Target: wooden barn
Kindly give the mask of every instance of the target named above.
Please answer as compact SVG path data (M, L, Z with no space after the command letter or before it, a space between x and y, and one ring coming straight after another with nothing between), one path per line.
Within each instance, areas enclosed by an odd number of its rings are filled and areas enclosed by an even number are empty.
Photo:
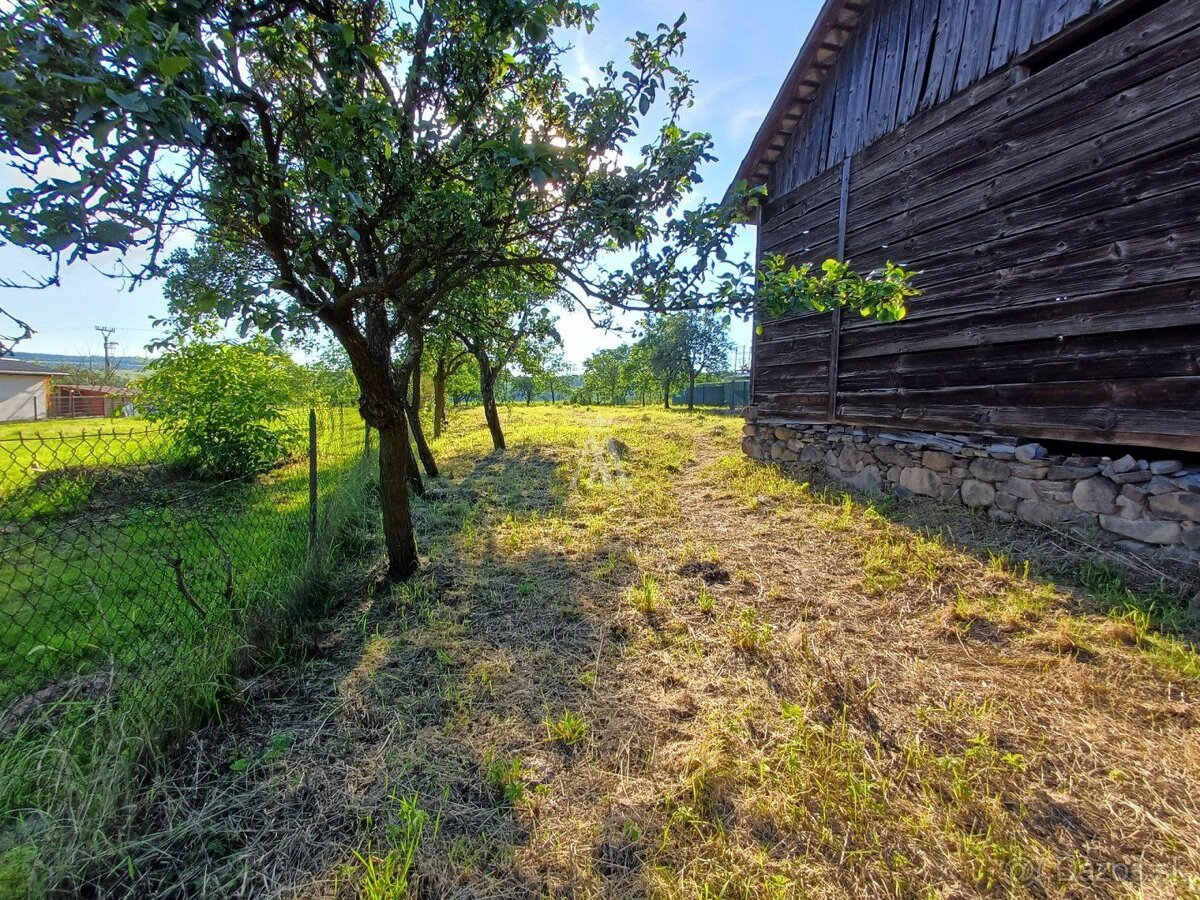
M1192 0L827 0L741 166L738 178L769 189L758 223L758 255L782 253L795 263L845 257L862 271L892 260L921 271L917 284L924 292L900 324L882 324L852 316L804 314L763 322L753 348L751 418L1137 446L1163 451L1200 452L1200 1Z

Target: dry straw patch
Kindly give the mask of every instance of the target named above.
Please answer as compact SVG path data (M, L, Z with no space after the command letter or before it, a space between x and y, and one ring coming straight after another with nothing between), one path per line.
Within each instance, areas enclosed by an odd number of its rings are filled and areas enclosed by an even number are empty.
M1051 583L1032 538L1019 548L1000 545L974 521L942 521L938 532L913 527L914 506L864 505L740 457L737 419L655 411L531 408L508 413L509 454L489 454L480 416L464 412L437 450L447 473L417 507L427 564L421 580L392 590L370 581L300 662L250 687L241 716L198 734L171 774L162 778L139 842L118 848L96 875L108 891L166 896L747 897L1181 896L1199 889L1195 652L1169 595L1128 592L1113 573L1091 567Z

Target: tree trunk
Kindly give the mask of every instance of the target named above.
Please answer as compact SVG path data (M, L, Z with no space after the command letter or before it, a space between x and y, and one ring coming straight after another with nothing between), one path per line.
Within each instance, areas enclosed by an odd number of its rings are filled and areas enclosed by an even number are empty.
M420 366L421 352L419 351L415 356L409 391L411 402L405 404L405 411L410 430L422 465L427 475L431 478L438 477L437 465L425 437L420 417L421 399L421 370ZM423 494L423 484L419 492Z
M431 478L438 478L438 470L435 459L425 438L418 408L414 405L408 405L406 409L409 424L419 457L425 472Z
M663 393L664 409L669 410L670 408L670 393L669 384L664 384Z
M506 444L499 416L494 392L496 375L486 358L478 357L481 375L481 395L486 419L495 450L506 450Z
M408 465L407 472L409 485L414 495L423 497L425 493L424 483L420 473L420 469L410 440L408 447Z
M415 355L413 365L410 390L411 392L412 408L419 415L422 399L422 380L421 361L423 354L423 350L418 350Z
M433 435L435 440L440 437L444 427L446 415L446 384L448 377L444 358L439 358L433 379L434 401L434 430Z
M388 559L388 578L393 581L403 581L415 573L418 567L418 559L414 531L411 518L408 493L409 472L411 465L411 451L404 419L400 418L397 423L379 429L380 501L384 536Z
M392 350L395 335L389 326L385 305L381 299L374 298L366 304L364 325L361 330L347 312L336 310L323 312L321 319L333 332L348 354L360 390L359 407L363 420L379 433L379 497L383 534L388 560L387 578L396 581L405 580L417 571L419 563L410 506L409 485L413 480L419 485L420 476L413 462L405 411L408 377L412 370L412 360L394 364Z

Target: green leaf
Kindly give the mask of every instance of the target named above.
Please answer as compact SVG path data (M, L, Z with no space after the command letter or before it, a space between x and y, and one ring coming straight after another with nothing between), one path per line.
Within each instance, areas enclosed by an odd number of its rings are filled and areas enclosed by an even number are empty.
M167 78L173 78L187 69L191 66L191 61L188 57L180 56L168 56L159 61L158 66L160 73Z
M547 24L543 20L536 18L531 18L526 24L525 30L526 36L531 42L541 42L545 40L548 34Z
M146 101L146 97L142 93L135 91L125 94L121 94L110 88L106 90L106 95L120 106L125 109L135 112L146 112L149 108Z
M90 242L108 246L116 246L126 242L132 237L132 229L125 225L114 221L103 221L90 228L89 235Z
M93 141L97 147L106 145L110 135L119 123L120 119L114 119L110 120L101 120L94 125L92 131Z

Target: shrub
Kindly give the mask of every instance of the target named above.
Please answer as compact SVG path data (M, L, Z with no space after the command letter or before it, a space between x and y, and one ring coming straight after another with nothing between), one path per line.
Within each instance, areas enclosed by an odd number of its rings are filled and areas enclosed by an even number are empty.
M141 383L141 404L149 418L163 421L174 438L177 450L205 477L232 478L262 473L283 459L297 443L299 435L286 429L282 410L293 398L296 364L261 336L246 343L189 343L160 357L150 365L151 374Z

